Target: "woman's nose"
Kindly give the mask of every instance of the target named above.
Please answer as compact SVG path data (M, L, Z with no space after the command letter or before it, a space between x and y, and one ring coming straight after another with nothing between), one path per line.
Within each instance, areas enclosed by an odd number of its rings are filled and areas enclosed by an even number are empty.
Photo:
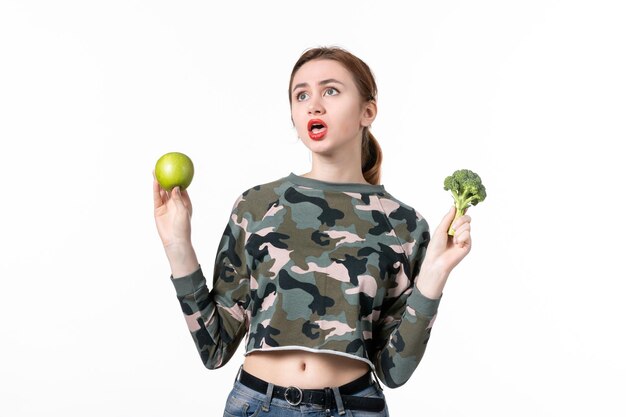
M311 114L321 114L325 111L318 99L314 98L312 98L309 102L308 109L308 113Z

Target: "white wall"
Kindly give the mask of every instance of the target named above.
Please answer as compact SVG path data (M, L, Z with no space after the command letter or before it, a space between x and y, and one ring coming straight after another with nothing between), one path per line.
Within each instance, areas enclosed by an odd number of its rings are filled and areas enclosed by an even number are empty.
M219 415L244 351L219 371L206 371L197 355L168 278L169 268L152 218L151 171L159 155L176 149L193 157L197 174L189 190L194 203L193 239L202 264L210 264L233 201L245 188L289 174L307 172L311 160L291 128L286 90L291 67L304 48L328 44L341 45L364 59L374 69L379 85L379 116L372 129L384 148L384 184L391 193L419 210L435 227L452 202L442 187L443 178L457 168L469 168L481 174L488 189L488 200L472 210L474 249L449 280L426 357L405 387L386 391L393 416L407 415L417 401L420 416L480 416L625 415L621 394L625 383L624 293L623 156L616 148L625 137L626 91L625 7L618 1L474 1L420 2L413 6L371 1L267 2L252 1L224 2L109 1L105 2L3 0L0 4L0 330L0 416L124 416Z

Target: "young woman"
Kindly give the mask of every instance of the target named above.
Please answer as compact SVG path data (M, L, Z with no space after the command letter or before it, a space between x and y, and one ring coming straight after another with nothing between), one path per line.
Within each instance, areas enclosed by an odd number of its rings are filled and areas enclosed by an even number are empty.
M245 336L246 356L226 404L224 416L384 416L389 415L379 380L392 389L406 383L422 358L445 283L452 269L464 258L471 248L470 217L466 215L454 222L455 237L446 234L456 212L453 206L431 236L426 220L411 207L392 196L380 183L381 149L369 129L377 114L377 88L371 71L363 61L341 48L315 48L306 51L294 65L289 86L292 119L301 142L312 152L312 170L301 175L293 174L246 190L237 198L218 248L210 291L190 240L191 202L188 193L177 188L168 194L154 181L153 187L156 224L172 269L171 277L191 333L205 366L212 369L225 365Z

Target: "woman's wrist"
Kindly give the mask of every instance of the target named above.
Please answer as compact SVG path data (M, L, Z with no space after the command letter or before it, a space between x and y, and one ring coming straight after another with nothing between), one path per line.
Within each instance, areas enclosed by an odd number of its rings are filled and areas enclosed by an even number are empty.
M183 243L181 244L176 244L168 245L165 249L167 257L169 261L173 278L177 278L191 274L198 269L199 263L195 251L190 243Z
M416 286L422 295L431 299L439 299L441 296L449 275L449 272L430 264L422 264L422 266L416 281Z

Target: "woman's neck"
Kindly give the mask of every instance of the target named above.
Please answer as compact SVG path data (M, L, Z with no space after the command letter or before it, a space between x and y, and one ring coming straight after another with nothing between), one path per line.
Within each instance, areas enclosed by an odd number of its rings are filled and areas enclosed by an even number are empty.
M357 158L353 156L342 160L327 158L319 155L313 154L312 167L309 172L301 175L301 176L327 182L340 183L359 183L368 184L364 178L361 170L360 161L360 156Z

